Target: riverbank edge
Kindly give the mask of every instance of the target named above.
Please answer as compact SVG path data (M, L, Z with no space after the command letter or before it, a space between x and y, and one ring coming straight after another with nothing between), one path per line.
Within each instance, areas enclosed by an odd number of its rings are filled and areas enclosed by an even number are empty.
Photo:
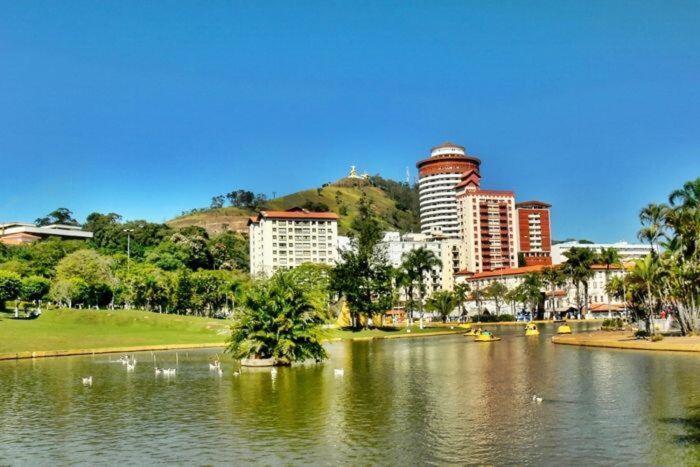
M555 344L602 348L607 348L627 350L662 351L700 353L700 340L696 340L691 342L679 342L678 339L689 339L682 337L667 337L660 341L654 342L646 340L636 339L628 333L597 331L597 332L566 335L562 335L552 336L551 341Z
M0 361L40 358L75 356L99 354L122 353L128 353L150 351L183 350L192 349L219 348L226 347L226 343L222 342L220 343L184 344L168 344L105 348L87 349L54 350L44 351L26 351L0 354ZM456 330L450 330L411 334L410 333L395 335L341 338L343 337L326 339L322 342L355 341L368 341L376 339L388 339L407 338L430 337L444 335L449 335L463 333L464 329Z

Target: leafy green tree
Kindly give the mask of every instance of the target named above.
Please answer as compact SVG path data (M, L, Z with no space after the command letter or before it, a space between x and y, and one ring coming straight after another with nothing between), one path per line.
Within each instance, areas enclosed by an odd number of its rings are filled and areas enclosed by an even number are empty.
M520 297L521 296L524 303L528 304L534 320L537 317L538 307L542 299L542 291L541 293L542 283L541 276L536 273L527 273L518 288Z
M382 230L378 221L372 212L369 202L364 196L360 202L358 215L353 220L351 225L352 231L351 248L340 252L341 262L333 270L331 274L331 287L333 291L346 298L352 319L353 327L357 328L361 327L361 315L369 319L376 315L386 313L392 306L392 269L387 260L385 252L379 244L383 236Z
M42 226L54 224L61 224L66 225L77 226L80 224L73 217L72 211L66 208L58 208L47 215L47 216L36 219L35 222L37 225Z
M634 267L630 273L628 279L632 287L643 297L644 305L644 317L647 327L647 332L652 333L654 330L651 324L651 320L655 311L659 306L657 299L659 294L664 272L654 254L650 253L644 258L636 261Z
M5 309L5 302L11 300L15 300L20 297L22 283L19 275L13 272L5 271L0 271L0 309Z
M668 210L666 206L662 204L654 204L652 203L643 208L639 214L639 219L643 226L638 234L638 238L642 241L648 242L655 253L660 239L664 234L664 222Z
M606 285L610 282L610 278L611 268L616 265L621 265L619 266L624 267L621 263L621 259L619 253L617 249L610 247L612 248L602 248L598 254L596 260L605 266L605 279ZM611 303L610 294L606 294L608 297L608 310L612 309L611 308Z
M508 289L504 284L499 281L493 281L484 291L485 297L490 300L493 301L496 308L496 315L500 315L500 311L506 296Z
M471 290L470 285L466 283L456 284L454 287L454 295L460 310L460 317L464 318L468 315L464 304L468 299L468 295Z
M60 279L67 279L75 277L82 278L88 285L101 284L105 284L109 285L113 284L114 278L111 268L111 258L101 255L94 250L86 249L82 249L74 252L64 257L58 264L56 268L56 276Z
M244 298L242 309L234 315L234 322L231 328L232 334L228 350L236 358L273 358L277 364L289 364L309 359L320 361L328 357L321 343L321 326L324 320L306 289L287 271L280 271L269 280L256 283Z
M63 305L71 308L77 304L82 304L87 301L89 294L89 286L81 277L73 277L66 279L57 279L52 282L48 298L59 305Z
M22 279L21 293L20 295L22 300L36 302L34 301L42 300L48 293L50 289L50 281L46 278L39 276L30 276Z
M427 300L426 307L429 311L437 312L441 317L443 322L447 322L447 318L454 310L457 306L457 301L453 293L449 291L437 291L432 294L432 296Z
M249 267L249 252L248 239L239 233L228 231L215 236L209 240L208 246L211 253L212 261L212 267L215 269L222 269L248 271Z

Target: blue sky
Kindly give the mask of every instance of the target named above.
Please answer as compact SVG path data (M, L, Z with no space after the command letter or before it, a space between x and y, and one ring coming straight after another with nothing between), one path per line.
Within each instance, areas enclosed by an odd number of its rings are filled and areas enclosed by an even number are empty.
M129 2L109 2L0 2L0 220L32 220L60 206L71 208L80 219L94 211L120 213L126 217L163 221L187 209L208 205L211 196L240 188L278 195L320 185L344 175L352 163L362 171L399 179L435 145L447 139L464 145L482 160L483 187L515 190L519 200L540 199L552 203L554 238L583 237L601 241L634 240L637 210L650 201L663 201L671 190L700 174L700 2L666 1L497 2L477 1L371 2Z

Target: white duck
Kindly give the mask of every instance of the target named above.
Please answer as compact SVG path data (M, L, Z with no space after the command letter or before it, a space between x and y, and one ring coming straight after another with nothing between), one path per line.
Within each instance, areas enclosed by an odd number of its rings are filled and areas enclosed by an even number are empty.
M92 386L92 376L87 376L89 377L83 377L82 380L82 384L85 386Z
M343 377L344 375L344 369L334 369L334 376L337 377Z
M220 369L220 362L217 361L213 363L209 363L209 370L214 371Z

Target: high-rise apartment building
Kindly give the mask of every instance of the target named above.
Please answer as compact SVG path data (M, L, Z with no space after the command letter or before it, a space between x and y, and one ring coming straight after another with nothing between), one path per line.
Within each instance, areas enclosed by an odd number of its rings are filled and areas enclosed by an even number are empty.
M419 171L419 188L421 227L422 234L458 238L460 229L458 216L456 195L454 189L456 184L460 182L462 174L469 171L474 171L478 174L481 161L477 158L466 154L465 148L450 142L447 142L433 148L429 158L421 160L416 164Z
M525 266L540 265L552 265L551 248L550 205L546 203L538 201L528 201L516 204L518 216L519 238L519 252L523 255Z
M279 269L289 269L304 263L334 264L338 261L337 226L339 216L329 212L312 212L298 207L285 211L262 211L256 216L250 218L248 223L250 236L250 270L252 276L269 276Z
M515 197L512 191L481 190L480 185L480 176L473 170L463 174L462 179L455 187L460 223L460 236L463 243L463 266L470 271L486 271L517 266L517 252L518 226L515 212Z

